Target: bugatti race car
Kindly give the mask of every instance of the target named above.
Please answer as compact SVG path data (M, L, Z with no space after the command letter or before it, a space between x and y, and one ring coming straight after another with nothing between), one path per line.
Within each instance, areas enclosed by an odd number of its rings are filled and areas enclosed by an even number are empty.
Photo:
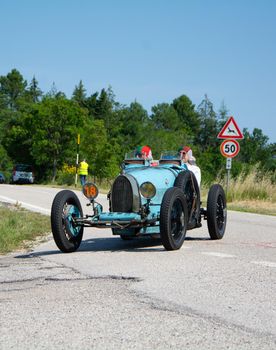
M224 235L227 221L226 198L222 185L215 184L210 187L207 200L207 209L201 207L200 190L195 176L182 161L177 152L164 152L157 163L153 164L143 159L136 158L134 154L127 154L122 165L122 171L115 179L108 195L109 205L109 212L104 212L101 204L96 202L99 188L93 183L86 183L83 187L83 193L88 199L93 211L92 215L84 215L79 199L73 191L63 190L56 195L52 204L51 215L51 223L53 236L56 244L62 252L72 252L78 249L82 240L84 227L111 228L113 235L118 235L124 240L129 240L135 237L144 236L155 236L159 233L163 245L166 250L176 250L182 247L186 235L186 231L200 227L202 219L206 219L210 238L214 240L221 239Z

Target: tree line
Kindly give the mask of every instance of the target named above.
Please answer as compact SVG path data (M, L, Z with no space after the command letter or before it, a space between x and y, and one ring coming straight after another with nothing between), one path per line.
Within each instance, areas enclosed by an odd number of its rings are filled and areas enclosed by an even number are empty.
M227 108L223 102L217 112L206 94L197 107L186 94L177 97L171 102L162 102L153 106L150 114L137 100L127 105L119 103L111 87L106 88L88 95L82 81L77 84L70 98L56 88L54 84L49 92L43 94L35 77L28 83L17 69L12 69L6 76L0 76L0 171L10 173L14 163L25 163L34 165L37 181L54 181L65 165L76 165L77 134L81 134L80 157L86 158L90 166L90 173L99 179L112 178L118 174L120 165L125 154L137 146L146 144L151 147L154 158L158 159L163 150L176 150L182 145L188 145L192 148L198 164L202 170L203 180L210 183L225 167L225 159L221 155L219 149L221 141L216 138L229 116ZM276 144L268 143L268 137L259 129L255 128L252 133L247 129L243 129L244 139L240 141L241 150L233 163L232 173L235 177L246 168L259 165L263 171L269 171L275 175L276 162L275 158Z

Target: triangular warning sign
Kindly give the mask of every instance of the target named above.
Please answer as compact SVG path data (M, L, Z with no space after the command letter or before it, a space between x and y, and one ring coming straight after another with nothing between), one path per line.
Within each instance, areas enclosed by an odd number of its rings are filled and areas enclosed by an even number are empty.
M232 115L227 121L221 130L217 137L217 138L222 139L243 139L244 137L239 128L236 122L233 117Z

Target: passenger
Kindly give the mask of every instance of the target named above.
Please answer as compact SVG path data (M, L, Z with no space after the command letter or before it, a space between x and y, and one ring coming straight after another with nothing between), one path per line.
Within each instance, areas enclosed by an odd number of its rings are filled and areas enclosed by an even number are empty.
M197 179L198 185L200 188L201 178L201 172L200 168L196 165L196 158L193 156L191 148L188 146L184 146L179 149L179 151L181 158L182 162L187 166L188 170L192 171Z
M153 159L152 154L151 148L148 146L146 145L142 147L142 155L143 159L145 159L149 161L151 161Z
M150 147L146 145L144 146L138 146L136 149L135 157L139 158L150 161L152 160L152 152Z

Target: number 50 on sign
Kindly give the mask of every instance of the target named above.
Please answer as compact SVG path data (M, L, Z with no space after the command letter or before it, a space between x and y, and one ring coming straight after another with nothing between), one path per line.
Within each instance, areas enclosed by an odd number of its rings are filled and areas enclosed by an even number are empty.
M236 156L239 152L240 151L240 147L239 143L235 140L224 140L220 146L220 151L223 156L228 158L232 158Z

